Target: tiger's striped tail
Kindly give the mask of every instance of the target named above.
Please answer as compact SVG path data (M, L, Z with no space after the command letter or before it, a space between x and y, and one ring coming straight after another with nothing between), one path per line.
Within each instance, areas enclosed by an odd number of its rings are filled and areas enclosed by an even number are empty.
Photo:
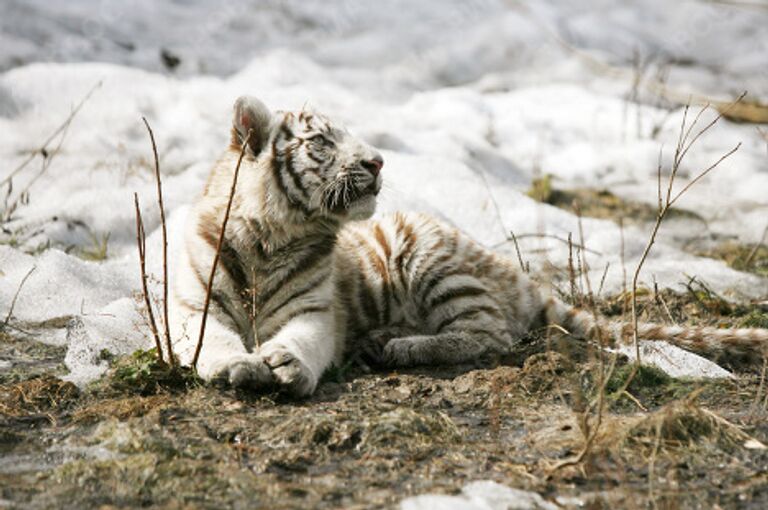
M756 364L768 355L768 329L750 328L736 328L730 329L710 327L694 327L672 326L641 322L638 326L638 338L643 340L664 341L693 352L712 358L730 358L750 361ZM633 340L633 326L629 323L603 321L587 311L571 307L555 299L551 299L546 304L548 325L559 326L574 336L586 339L599 339L608 347L614 346L618 343L631 344Z

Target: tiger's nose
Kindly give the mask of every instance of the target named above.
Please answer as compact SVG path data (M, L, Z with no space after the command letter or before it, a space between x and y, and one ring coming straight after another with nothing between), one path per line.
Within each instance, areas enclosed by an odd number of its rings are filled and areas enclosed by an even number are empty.
M382 156L377 154L372 158L368 160L362 160L360 163L362 167L370 172L374 177L378 176L383 166L384 162Z

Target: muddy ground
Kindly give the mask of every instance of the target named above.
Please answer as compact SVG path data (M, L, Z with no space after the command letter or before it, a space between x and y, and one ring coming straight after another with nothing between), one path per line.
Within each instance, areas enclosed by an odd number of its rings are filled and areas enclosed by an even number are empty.
M672 379L657 371L643 368L625 390L621 391L633 365L607 355L602 362L606 370L616 361L606 387L603 417L589 451L578 464L555 469L559 464L584 450L584 409L591 409L589 425L594 431L600 362L594 351L572 340L532 338L518 356L491 367L457 367L367 373L355 365L328 375L312 399L297 401L276 393L260 395L202 384L189 374L170 374L156 364L150 352L114 361L110 375L83 391L61 380L63 350L3 335L3 357L25 360L18 371L4 371L0 394L0 506L12 508L392 508L404 497L428 492L454 493L470 480L487 479L539 493L564 507L610 508L768 508L768 419L759 368L740 373L734 380L701 382ZM664 299L673 315L687 314L690 322L702 322L694 313L702 308L695 296L668 292ZM742 307L718 318L734 324L768 319L760 307ZM659 296L643 296L644 314L653 313ZM617 304L606 299L605 313Z
M0 335L0 508L393 508L406 496L428 493L457 493L465 483L483 478L535 492L565 508L768 508L768 402L760 361L719 360L737 371L733 380L674 380L653 369L643 368L628 382L634 366L612 355L599 356L595 349L572 339L532 335L513 359L498 360L491 365L370 372L354 364L326 375L313 398L297 401L276 393L256 394L203 384L188 373L170 372L157 364L151 352L113 360L109 375L84 390L62 381L64 349L36 342L34 331L26 336L6 328ZM686 292L644 290L639 295L642 319L687 324L768 327L768 309L761 303L735 305L710 292L704 283L690 281ZM767 250L739 246L713 249L708 254L760 274L768 267ZM627 311L627 295L600 299L600 313L617 318Z

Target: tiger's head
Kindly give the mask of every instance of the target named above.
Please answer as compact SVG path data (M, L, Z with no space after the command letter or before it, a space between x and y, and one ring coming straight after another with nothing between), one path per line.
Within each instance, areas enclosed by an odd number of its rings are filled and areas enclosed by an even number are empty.
M381 170L384 160L378 151L349 133L344 127L336 125L324 116L315 112L270 112L264 104L256 98L244 96L235 101L232 144L238 151L251 132L247 150L274 182L274 191L283 195L291 206L301 211L305 217L328 216L343 219L363 219L371 216L375 210L376 198L382 186Z

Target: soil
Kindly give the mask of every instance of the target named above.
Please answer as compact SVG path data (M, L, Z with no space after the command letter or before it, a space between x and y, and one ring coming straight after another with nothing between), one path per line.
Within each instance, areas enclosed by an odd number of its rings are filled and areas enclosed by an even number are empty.
M150 351L115 360L109 375L85 390L62 381L50 349L29 338L23 341L3 335L3 345L24 344L28 377L17 371L0 386L0 502L10 508L392 508L409 495L458 492L469 481L485 479L536 492L563 507L610 508L712 508L768 508L768 409L758 370L739 373L733 380L696 381L673 379L652 368L642 368L623 391L633 365L607 355L601 364L614 367L607 380L601 424L596 424L601 362L593 350L568 338L547 342L542 338L530 338L515 359L501 360L493 366L440 367L368 373L354 366L328 374L311 399L295 400L277 393L260 394L203 384L188 372L172 371L158 364ZM676 313L700 310L691 295L666 295L667 306ZM581 462L560 467L583 451L586 430L598 430ZM764 312L746 309L720 319L736 323ZM653 312L655 298L649 294L640 300L645 314ZM618 306L607 299L605 313Z

